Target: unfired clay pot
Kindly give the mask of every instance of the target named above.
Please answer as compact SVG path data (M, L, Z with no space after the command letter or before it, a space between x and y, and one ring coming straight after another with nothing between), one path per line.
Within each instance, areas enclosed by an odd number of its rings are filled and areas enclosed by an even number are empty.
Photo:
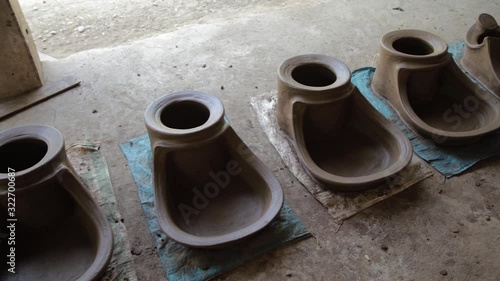
M447 43L440 38L428 32L415 30L399 30L388 33L382 38L380 51L377 66L372 83L372 89L388 99L404 121L420 134L430 138L437 144L452 145L470 143L500 127L499 100L488 92L480 89L461 71L447 50Z
M477 79L497 96L500 97L500 28L494 18L488 14L481 14L475 24L471 27L467 33L465 42L467 47L462 58L462 64L470 74Z
M146 110L145 121L151 142L153 157L153 170L156 213L162 230L175 241L193 247L220 247L237 242L255 233L265 227L277 215L283 204L283 193L279 183L268 168L254 155L233 130L226 119L221 101L212 95L195 91L183 91L163 96L151 104Z
M67 159L63 137L56 129L43 125L30 125L10 129L0 132L0 219L8 225L15 223L15 246L4 242L0 244L2 255L11 252L11 247L15 247L15 274L8 272L3 262L0 274L0 280L98 280L105 271L112 255L113 239L111 229L105 216L71 166ZM16 218L15 222L6 220ZM15 176L9 173L15 170ZM11 238L12 230L8 230ZM13 211L15 216L10 215Z
M278 123L292 143L303 165L315 179L332 188L342 190L358 190L371 187L400 171L409 164L412 156L412 146L404 134L375 110L350 81L351 75L350 70L339 60L323 55L303 55L287 59L278 70L278 98L276 112Z

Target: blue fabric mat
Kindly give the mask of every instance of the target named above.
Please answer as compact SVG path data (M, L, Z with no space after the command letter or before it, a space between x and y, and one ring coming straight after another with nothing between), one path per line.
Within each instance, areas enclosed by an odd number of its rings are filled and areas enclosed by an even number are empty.
M139 197L145 214L150 232L156 243L156 248L158 252L163 266L170 281L191 280L206 280L228 271L242 264L251 260L257 256L278 247L282 244L307 238L311 236L307 229L289 206L285 203L278 216L268 227L246 241L233 247L216 250L196 249L187 247L171 240L162 232L157 220L154 208L154 192L152 186L152 173L151 169L152 157L148 135L143 136L124 142L120 146L128 161L128 165L138 188Z
M372 91L371 84L375 68L368 67L354 71L352 77L352 82L358 87L361 92L377 110L399 127L407 136L411 140L415 153L448 178L461 173L471 167L479 161L496 155L500 155L500 131L495 132L470 145L445 147L441 146L436 146L433 141L425 138L417 134L408 127L399 117L397 113L385 99ZM465 43L461 42L449 46L449 51L453 56L455 61L459 63L464 51ZM476 80L470 77L474 83L479 84Z

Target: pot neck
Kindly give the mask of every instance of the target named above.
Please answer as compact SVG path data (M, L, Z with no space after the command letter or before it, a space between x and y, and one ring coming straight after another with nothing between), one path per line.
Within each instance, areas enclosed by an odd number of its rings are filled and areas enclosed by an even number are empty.
M160 144L171 146L188 146L203 143L220 135L230 126L228 121L225 115L222 115L221 118L199 127L185 130L180 129L174 130L162 130L159 128L148 127L148 135L153 146Z

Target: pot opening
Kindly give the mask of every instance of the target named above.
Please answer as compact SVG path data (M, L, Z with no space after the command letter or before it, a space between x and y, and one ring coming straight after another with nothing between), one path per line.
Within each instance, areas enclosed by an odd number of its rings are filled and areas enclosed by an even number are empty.
M308 86L317 87L323 87L328 86L334 83L337 78L334 72L330 69L324 66L325 65L311 63L298 66L292 70L291 74L293 79L297 82L304 85Z
M477 22L476 25L479 25L484 31L478 38L478 44L482 44L486 37L491 37L500 38L500 30L498 29L498 25L494 17L489 14L485 13L481 13L479 17Z
M435 49L427 42L419 38L405 37L406 38L401 38L394 41L392 45L394 49L405 54L421 56L431 54Z
M500 32L496 30L492 31L488 31L482 34L478 37L478 41L477 42L478 44L482 44L487 37L498 38L500 38Z
M48 151L48 146L44 141L37 139L19 139L0 146L0 173L6 173L11 172L14 170L16 173L32 167L41 161Z
M206 123L209 118L210 114L209 109L205 106L197 102L191 101L180 101L167 105L162 111L160 117L162 124L169 128L178 129L190 129L198 127Z

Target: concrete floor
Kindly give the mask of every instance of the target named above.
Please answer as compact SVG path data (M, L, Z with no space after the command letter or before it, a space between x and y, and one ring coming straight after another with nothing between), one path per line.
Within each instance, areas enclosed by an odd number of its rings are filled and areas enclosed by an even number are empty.
M63 0L19 0L30 24L35 41L41 51L53 57L61 58L77 52L100 47L116 46L136 40L153 36L183 28L188 25L221 21L238 18L243 14L248 14L275 9L301 2L300 0L235 0L231 1L209 0L155 0L151 1L135 0L87 0L83 1Z
M238 134L265 163L273 169L284 190L287 199L315 237L271 252L222 276L219 280L467 280L500 281L500 157L482 162L465 174L445 181L439 173L406 191L374 206L346 221L338 231L326 211L293 177L283 166L281 159L263 133L249 104L250 97L276 89L276 71L281 62L291 56L307 53L322 53L342 59L351 69L372 65L382 34L400 28L418 28L435 33L450 43L462 40L468 28L481 12L488 12L500 19L499 1L352 1L308 1L283 6L279 9L263 9L231 15L231 19L214 20L209 23L192 24L165 34L112 48L96 49L74 54L60 60L44 59L45 77L49 81L70 73L82 81L82 86L52 99L0 123L0 129L31 123L40 123L55 126L64 134L67 144L86 139L102 141L102 151L107 159L120 210L124 218L132 246L142 254L134 256L139 280L166 280L145 223L136 188L118 144L124 140L144 134L143 113L148 104L161 95L182 89L194 89L213 93L222 100L231 123ZM392 10L400 6L404 11Z

